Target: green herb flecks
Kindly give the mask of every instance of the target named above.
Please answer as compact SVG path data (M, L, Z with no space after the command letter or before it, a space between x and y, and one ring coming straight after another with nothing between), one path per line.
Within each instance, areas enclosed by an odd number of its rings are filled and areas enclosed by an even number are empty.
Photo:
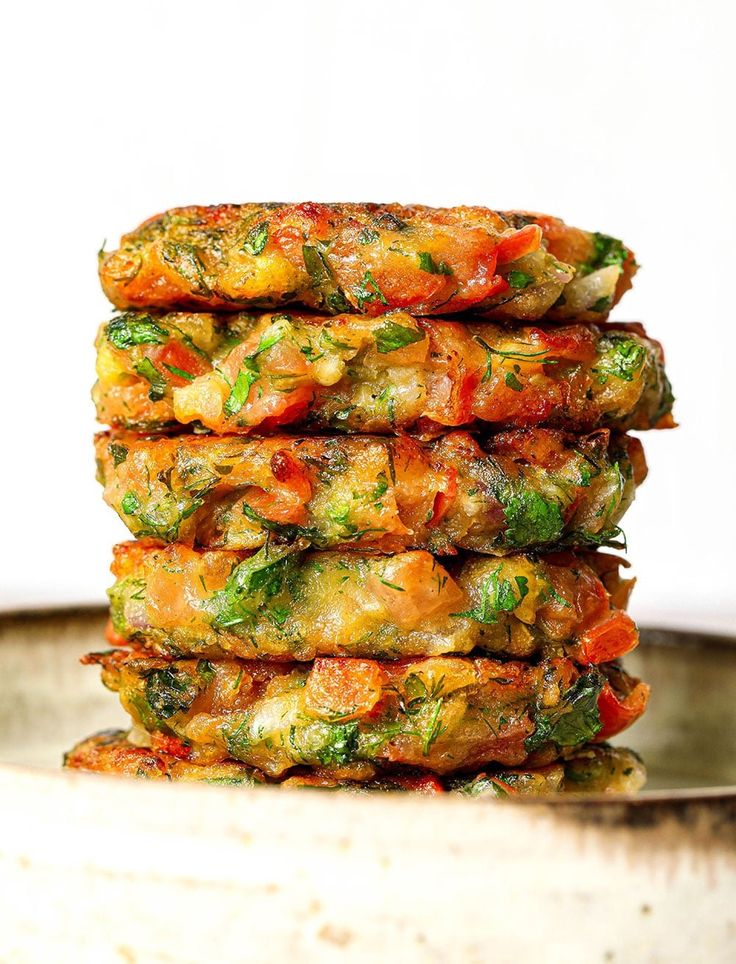
M501 798L509 796L508 789L503 788L502 781L485 774L472 778L462 777L451 780L449 785L452 792L460 793L469 796L490 796L496 798Z
M519 576L514 578L516 592L510 579L504 579L500 576L503 567L499 565L487 578L482 584L479 603L470 610L451 614L456 617L466 617L486 625L492 625L498 622L500 614L512 612L517 608L529 592L527 577Z
M559 503L545 498L523 482L509 491L504 492L501 499L507 526L503 539L505 546L519 548L545 544L552 544L559 541L564 530L564 522Z
M580 677L563 695L561 704L553 708L539 710L535 716L536 729L525 741L526 751L531 752L548 743L553 743L560 747L580 745L590 741L602 728L598 706L598 699L606 679L597 671L592 671Z
M557 592L551 584L549 584L540 596L539 601L542 604L550 600L554 601L565 608L571 609L573 605Z
M140 501L133 491L126 492L121 501L121 509L124 514L129 515L136 515L140 509Z
M121 443L111 442L108 447L108 450L113 460L114 467L117 467L126 461L129 450L127 446Z
M400 592L405 592L404 587L400 586L385 579L379 576L379 582L389 588L395 591Z
M532 284L535 280L533 276L521 270L512 270L506 275L506 279L511 288L522 290Z
M548 349L530 352L512 351L506 351L493 348L483 339L479 335L474 335L473 340L481 346L486 353L487 358L486 363L486 368L481 382L487 382L492 377L493 371L493 357L496 356L513 360L518 360L522 361L534 358L539 358L550 354Z
M223 588L214 593L207 605L214 627L229 628L245 625L251 628L261 615L269 616L271 608L271 600L281 592L287 572L293 569L300 559L299 547L287 546L268 546L237 565L233 570ZM288 612L284 615L284 608L279 606L274 623L282 626L288 616Z
M261 254L265 248L269 237L269 221L264 221L250 229L242 246L242 250L252 256L257 256Z
M164 362L164 366L170 373L187 381L194 381L195 376L189 372Z
M146 357L134 365L135 371L149 382L150 386L148 396L151 401L159 401L165 397L168 384L164 375L158 370L150 359Z
M376 349L380 354L386 354L423 340L427 337L423 331L404 326L389 320L378 327L374 334Z
M290 542L302 538L306 539L319 546L321 541L319 532L315 529L301 526L293 523L280 523L269 519L259 513L246 503L243 503L242 508L243 513L247 518L261 526L265 531L270 532Z
M328 309L333 313L350 312L350 305L342 289L336 284L333 272L325 252L321 247L312 245L303 245L302 251L305 267L310 277L312 288L321 294Z
M354 287L354 292L359 310L363 310L365 305L377 301L387 307L388 302L372 275L370 271L366 271L360 284Z
M586 275L602 268L614 265L620 268L628 258L628 251L620 240L600 233L593 233L593 253L588 261L577 266L581 275Z
M452 275L453 273L452 269L445 261L435 262L430 252L423 251L418 253L419 266L421 270L431 274Z
M599 382L604 385L610 376L628 382L632 382L646 361L647 351L643 345L633 338L623 335L611 335L601 339L601 354L593 371L597 373Z
M127 350L136 345L151 344L164 344L169 336L169 331L158 324L148 315L137 315L131 312L114 319L108 323L105 329L105 333L108 340L113 346L121 350Z
M251 357L246 357L244 361L223 407L223 411L226 416L231 417L240 411L248 399L252 385L258 380L260 373L256 361Z
M160 669L155 669L146 674L145 695L147 703L157 719L165 721L179 713L187 711L196 698L200 691L206 683L197 683L191 675L179 669L171 667Z
M161 249L162 260L181 276L189 284L191 292L207 297L213 293L206 277L206 270L200 253L196 247L188 243L172 242L165 243Z
M286 315L274 316L272 324L262 335L255 351L243 359L240 370L223 407L224 415L231 417L239 412L247 402L252 385L260 378L259 356L283 340L290 325L290 317Z
M341 766L352 762L356 757L359 739L359 729L356 721L345 724L330 724L327 733L327 737L325 741L316 753L319 763L324 766Z
M371 500L376 504L388 490L388 480L384 471L380 471L376 477L376 486L371 495Z
M516 392L520 392L523 391L524 385L518 380L517 374L520 370L519 365L514 366L515 371L507 372L504 380L507 387Z
M441 721L441 712L444 700L441 697L437 702L431 716L425 733L423 739L422 751L424 757L428 757L434 744L441 734L446 730Z
M609 310L612 305L612 298L609 296L602 296L595 301L589 308L590 311L601 313Z

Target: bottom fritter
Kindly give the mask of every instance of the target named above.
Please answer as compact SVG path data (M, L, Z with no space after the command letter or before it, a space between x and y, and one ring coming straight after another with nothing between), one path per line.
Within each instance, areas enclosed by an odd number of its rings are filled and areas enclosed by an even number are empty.
M434 774L411 768L366 768L360 781L351 776L350 772L323 768L294 774L282 781L269 780L263 773L237 761L227 760L212 764L194 764L176 755L176 745L166 749L166 738L160 739L151 747L136 746L128 740L128 733L110 729L78 743L64 758L66 768L142 778L239 786L277 785L283 787L304 787L345 790L355 792L384 791L407 791L431 794L450 792L493 798L521 795L539 796L563 792L612 793L634 792L642 788L646 779L646 771L639 757L631 750L602 744L584 747L571 753L567 758L542 767L523 769L488 769L483 772L441 779Z
M497 765L542 767L563 756L565 750L610 738L637 719L645 709L650 687L627 675L615 662L582 669L565 656L535 663L449 656L383 662L348 658L327 658L304 664L259 662L243 660L168 659L142 650L120 650L91 655L86 661L101 664L103 683L117 694L134 723L137 743L149 742L148 734L164 736L180 757L201 765L232 758L278 778L295 767L351 767L358 772L374 766L407 765L442 774Z

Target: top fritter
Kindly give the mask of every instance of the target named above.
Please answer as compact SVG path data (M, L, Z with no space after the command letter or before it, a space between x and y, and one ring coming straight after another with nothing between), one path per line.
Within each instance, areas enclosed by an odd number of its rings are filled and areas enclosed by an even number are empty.
M393 204L288 204L282 203L179 207L149 220L122 238L119 250L100 254L100 279L107 297L118 307L234 309L299 304L335 313L355 312L373 315L404 308L416 315L444 314L470 310L496 318L534 320L541 318L601 321L629 287L637 266L632 251L612 237L571 227L555 217L517 212L497 212L481 207L434 208Z

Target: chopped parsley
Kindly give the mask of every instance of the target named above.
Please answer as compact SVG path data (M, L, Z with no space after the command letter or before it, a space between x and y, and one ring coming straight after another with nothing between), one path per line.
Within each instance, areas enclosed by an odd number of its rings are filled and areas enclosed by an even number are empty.
M621 267L627 259L628 251L620 240L600 233L593 233L593 253L590 259L579 266L579 270L582 275L586 275L602 268L614 265Z
M374 337L377 351L381 354L386 354L426 339L423 331L404 326L392 321L387 321L376 329Z
M614 377L627 382L632 382L644 363L647 355L646 348L633 338L623 335L612 335L601 340L603 352L593 370L598 374L598 379L601 384L605 384L609 377Z
M305 267L309 275L313 289L321 293L327 307L333 313L350 312L350 305L342 289L336 284L332 269L324 252L320 247L312 245L302 245L302 251Z
M259 551L235 566L222 589L215 592L207 605L214 626L222 628L245 625L251 628L260 614L268 617L272 608L271 601L282 589L287 572L291 571L301 557L292 546L270 546ZM278 627L283 626L290 614L284 607L278 607L272 622Z
M161 250L161 256L164 262L174 269L190 286L191 291L198 294L207 296L212 294L211 288L206 278L206 270L200 254L197 248L190 244L172 241L165 244Z
M514 611L527 595L529 590L527 577L519 576L515 577L516 592L511 581L500 577L503 568L500 564L488 577L482 584L479 603L471 610L452 614L453 616L470 618L482 624L490 625L498 623L499 613Z
M378 301L386 307L388 302L372 275L370 271L366 271L361 282L354 290L359 310L363 310L365 305Z
M318 545L320 542L319 533L316 529L304 527L291 523L280 523L269 519L255 511L249 504L243 502L242 509L243 513L247 518L261 526L265 531L273 533L288 541L292 541L303 537Z
M549 355L549 350L545 349L533 352L507 351L496 349L492 347L483 339L479 335L474 335L473 340L481 346L486 353L487 358L486 363L486 368L481 382L486 382L491 379L493 372L493 356L495 355L500 357L523 361L532 358L539 358L543 356ZM520 369L516 367L517 373Z
M175 667L169 667L161 669L155 669L146 674L145 695L148 704L152 711L159 720L167 720L179 713L188 710L200 691L201 686L197 684L191 675Z
M602 728L598 706L598 699L606 679L597 671L592 671L580 677L563 695L561 703L555 707L538 711L535 718L536 729L525 741L526 751L531 752L548 743L554 743L560 746L573 746L589 742Z
M418 253L419 266L421 270L431 274L452 275L453 273L452 269L445 261L435 262L430 252L423 251Z
M262 335L255 352L243 359L240 370L223 407L225 415L232 416L238 413L247 402L252 385L260 378L260 368L257 360L259 355L273 347L283 340L291 320L289 315L274 316L273 325Z
M269 234L269 221L263 221L250 230L242 247L243 251L253 256L259 256L263 251L267 243Z
M507 372L504 379L506 386L514 391L519 392L523 391L523 385L519 380L516 373L520 370L518 366L514 366L516 371Z
M242 366L237 376L234 384L224 404L223 409L225 416L232 416L238 413L246 403L252 386L260 375L258 367L253 357L248 357L243 360Z
M523 289L534 283L534 277L526 272L519 270L512 270L506 275L506 279L511 288L518 289Z
M371 496L372 501L376 502L378 500L385 494L388 489L388 480L384 471L380 471L376 477L376 486Z
M441 697L437 702L434 710L430 718L426 732L423 739L423 756L428 757L433 746L437 739L447 728L442 724L440 715L444 701Z
M105 330L108 341L115 347L122 350L127 350L135 345L150 344L164 344L169 336L168 330L160 326L148 315L139 316L134 313L127 313L108 323Z
M554 543L559 541L565 526L560 507L557 502L548 499L523 484L501 497L507 526L504 536L504 545L518 548L532 545Z
M129 450L127 446L123 444L115 442L111 442L108 447L108 451L112 457L114 467L117 467L126 461Z
M195 376L191 373L170 364L164 362L164 367L172 374L185 380L190 381L194 381Z
M602 296L595 301L590 307L589 310L596 312L603 312L611 308L612 300L610 296Z
M135 371L149 382L150 387L148 395L151 401L158 401L164 398L167 390L167 382L165 376L158 370L150 359L146 357L134 365Z

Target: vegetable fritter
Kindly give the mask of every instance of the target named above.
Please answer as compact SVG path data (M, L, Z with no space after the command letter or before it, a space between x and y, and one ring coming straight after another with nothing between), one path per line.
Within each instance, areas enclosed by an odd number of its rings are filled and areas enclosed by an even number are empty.
M500 427L543 425L574 430L591 430L601 426L638 430L672 425L672 393L664 371L661 345L648 339L639 325L597 327L590 325L507 328L495 324L416 319L402 311L379 317L340 315L332 318L300 314L232 315L127 312L102 325L97 338L97 382L93 392L98 420L117 428L153 432L192 423L222 434L240 434L298 424L319 430L386 433L409 429L428 438L446 427L488 422Z
M406 764L444 773L496 763L508 766L543 765L558 758L562 749L614 736L642 714L650 688L611 663L581 671L569 658L553 658L536 664L450 656L385 662L340 657L319 659L309 664L283 664L241 660L167 659L139 650L115 650L88 656L84 661L101 664L103 683L117 693L137 728L178 738L190 746L192 762L212 763L230 757L277 777L296 766L343 767L350 764Z
M155 216L122 238L119 250L100 254L100 278L104 292L117 308L200 308L209 309L268 308L294 303L336 314L347 312L375 315L397 308L424 315L475 310L497 318L536 320L546 314L556 318L601 321L630 285L637 266L632 252L614 237L572 228L553 217L519 212L497 212L481 207L434 208L391 204L307 204L254 204L183 207Z
M551 792L584 793L629 793L639 791L646 783L646 770L639 756L630 749L605 745L589 745L575 751L568 757L544 768L511 771L501 770L451 778L445 781L445 789L470 796L494 799L522 794L540 796Z
M483 445L466 432L456 431L426 444L407 437L354 436L250 439L186 436L153 439L131 435L102 433L96 439L98 477L105 488L105 497L135 536L210 548L254 549L275 538L291 541L302 536L321 549L342 546L391 552L423 547L437 553L451 553L455 547L496 554L561 545L611 545L619 532L617 525L647 471L638 439L611 436L606 429L587 436L570 436L548 429L521 429L494 436Z
M130 542L116 547L113 571L117 581L110 590L111 612L110 640L115 646L132 641L162 655L307 660L320 656L356 656L387 659L470 652L476 648L500 656L518 658L567 654L578 662L596 664L618 658L637 646L638 634L634 622L623 612L633 581L620 578L618 557L600 553L577 555L565 553L536 558L516 554L500 558L471 556L441 564L425 550L386 556L341 552L310 552L299 546L266 546L251 556L223 550L200 551L177 544L164 547Z
M441 781L436 775L406 768L361 768L357 780L347 767L344 776L319 768L289 777L279 782L267 779L263 773L236 761L229 760L208 764L192 764L187 758L189 750L178 741L160 735L151 747L139 746L129 742L126 731L108 730L83 740L64 756L64 766L71 769L139 778L251 787L267 785L288 788L309 788L364 792L408 791L429 794L455 792L474 797L491 798L522 796L541 796L561 792L632 792L641 788L645 780L645 770L638 756L630 750L603 745L586 747L573 753L569 758L539 768L496 770Z

